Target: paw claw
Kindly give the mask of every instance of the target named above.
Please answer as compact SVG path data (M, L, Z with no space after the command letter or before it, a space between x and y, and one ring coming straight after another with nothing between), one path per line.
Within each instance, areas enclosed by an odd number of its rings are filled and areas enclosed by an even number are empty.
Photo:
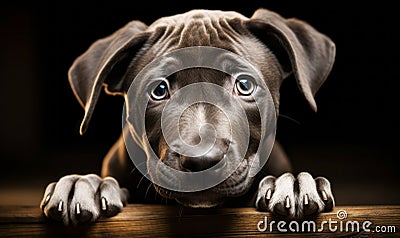
M105 198L103 196L101 199L101 207L102 211L106 211L107 209L107 202Z
M61 213L63 210L63 201L60 201L58 205L57 211Z
M270 200L271 199L272 191L271 189L268 189L265 197L266 200Z
M286 209L290 209L291 205L290 204L290 200L288 195L285 200L285 207Z
M306 193L304 196L303 202L304 200L304 205L308 205L309 203L308 195Z
M48 203L51 197L51 194L48 194L45 199L44 204L43 202L43 206L46 206Z
M76 211L75 209L76 215L80 215L81 214L80 203L76 203Z

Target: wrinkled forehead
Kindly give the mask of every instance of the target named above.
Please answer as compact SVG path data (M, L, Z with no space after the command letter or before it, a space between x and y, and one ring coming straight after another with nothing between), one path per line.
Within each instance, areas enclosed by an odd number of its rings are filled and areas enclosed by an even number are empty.
M248 19L241 14L234 12L228 12L204 10L194 10L189 12L168 17L161 18L150 25L147 31L154 32L162 32L162 36L157 40L164 45L168 45L173 48L179 48L195 46L211 46L233 50L234 46L234 43L240 35L235 28L235 23Z
M251 75L255 78L261 78L261 75L257 68L240 56L234 53L224 50L212 47L189 47L191 48L180 49L168 54L163 57L159 57L154 63L153 61L151 70L147 70L145 78L149 80L153 79L164 78L179 80L183 80L186 82L199 82L199 81L219 83L224 80L229 80L239 74L246 74Z
M176 26L185 28L189 26L194 22L201 22L205 25L209 24L222 23L232 19L236 18L244 20L248 20L248 18L236 12L231 11L205 10L202 9L198 10L193 10L188 12L167 17L163 17L159 19L149 26L149 30L151 31L155 30L155 28L163 26L167 27L171 27Z

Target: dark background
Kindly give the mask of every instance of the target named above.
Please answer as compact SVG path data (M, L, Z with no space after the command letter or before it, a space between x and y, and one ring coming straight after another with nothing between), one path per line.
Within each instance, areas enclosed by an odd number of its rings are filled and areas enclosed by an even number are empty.
M163 2L144 1L139 4L134 1L115 1L99 1L92 5L83 5L83 1L78 2L28 3L17 1L1 7L0 14L0 187L6 189L21 186L39 188L39 195L47 183L69 173L99 173L102 159L121 131L122 98L102 95L100 99L87 133L81 137L78 130L84 112L74 97L67 80L67 72L74 59L85 51L93 41L111 34L129 21L138 19L149 25L160 17L181 13L196 8L238 11L249 18L257 8L264 7L277 12L285 17L295 17L306 21L333 40L337 47L336 62L328 79L316 96L318 112L314 114L298 90L294 78L287 79L282 87L281 115L277 135L285 147L294 165L295 172L308 171L315 176L323 175L330 179L338 204L399 204L400 198L398 182L400 177L394 150L398 140L396 115L398 110L397 80L399 64L395 33L398 29L396 7L382 1L350 5L345 1L231 1L225 3L221 1ZM12 195L2 191L2 198Z

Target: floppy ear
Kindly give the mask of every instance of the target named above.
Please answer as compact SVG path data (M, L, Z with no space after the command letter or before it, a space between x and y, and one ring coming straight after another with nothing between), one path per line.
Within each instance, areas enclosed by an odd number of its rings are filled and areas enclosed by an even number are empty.
M293 72L300 89L313 110L316 111L317 107L314 98L315 94L327 77L333 65L335 57L335 44L326 36L320 33L305 22L295 19L285 19L273 12L263 9L258 9L249 20L245 23L248 30L262 41L277 57L282 66L283 70L287 72L286 76Z
M148 28L145 24L139 21L132 21L124 27L107 37L94 42L87 51L75 60L68 73L69 81L73 91L78 101L85 110L85 114L79 130L82 135L86 130L99 96L101 92L102 86L105 86L107 93L114 94L122 93L123 89L123 77L129 64L149 37L149 33L144 31Z

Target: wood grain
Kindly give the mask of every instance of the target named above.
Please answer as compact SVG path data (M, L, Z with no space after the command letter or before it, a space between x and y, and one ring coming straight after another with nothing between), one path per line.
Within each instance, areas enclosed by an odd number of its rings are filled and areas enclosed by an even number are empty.
M238 237L281 236L302 237L306 235L312 237L338 237L347 236L400 237L400 206L343 206L337 207L331 212L321 214L314 218L309 218L305 220L315 222L317 232L309 232L308 225L304 223L304 233L301 229L302 221L292 221L292 228L299 224L299 232L293 232L289 230L290 221L286 221L282 218L274 216L270 213L261 213L252 208L224 208L199 210L179 207L177 206L130 204L118 216L111 218L103 218L92 224L65 227L61 224L49 221L42 217L40 209L36 206L0 206L0 237L169 237L184 236ZM258 231L257 224L263 220L267 217L268 224L274 221L272 232L269 225L265 232ZM280 221L287 223L282 228L288 228L288 232L279 232L276 225ZM336 215L341 209L347 213L347 218L340 220ZM359 222L359 231L349 223L346 233L346 222ZM362 226L365 221L370 221L369 231L364 231ZM337 232L329 231L329 221L330 219L332 228L337 227ZM325 220L323 231L318 231ZM386 232L378 232L377 229L386 229ZM342 231L339 229L342 221ZM389 232L394 226L395 230ZM264 223L260 225L261 229Z

